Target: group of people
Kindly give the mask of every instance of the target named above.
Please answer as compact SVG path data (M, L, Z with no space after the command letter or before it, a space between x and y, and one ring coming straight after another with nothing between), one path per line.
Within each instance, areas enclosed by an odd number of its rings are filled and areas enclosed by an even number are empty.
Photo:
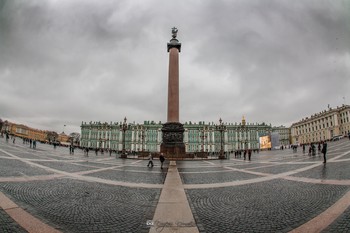
M326 141L322 142L319 142L318 145L318 154L323 154L323 159L324 159L323 163L326 163L327 145ZM315 143L311 143L309 147L308 155L311 156L315 156L316 154L316 148ZM304 144L302 145L303 151L303 153L305 153L306 145Z
M22 140L24 145L25 144L29 144L30 146L30 148L36 149L37 140L28 138L20 137ZM6 142L8 142L10 138L10 135L7 133L5 134ZM12 134L11 139L13 143L14 145L16 141L16 136L13 136Z
M147 167L152 167L154 166L153 159L153 155L150 153L148 157L148 162ZM161 165L161 169L163 169L163 165L165 160L164 154L162 152L159 156L159 158Z
M36 147L37 141L32 139L27 138L23 138L23 144L29 144L30 146L30 148L36 149Z
M248 155L248 160L251 161L252 149L247 149L245 150L241 150L235 151L235 158L241 158L242 156L242 152L243 154L243 159L246 160ZM255 153L255 150L254 151ZM257 151L258 153L258 150Z

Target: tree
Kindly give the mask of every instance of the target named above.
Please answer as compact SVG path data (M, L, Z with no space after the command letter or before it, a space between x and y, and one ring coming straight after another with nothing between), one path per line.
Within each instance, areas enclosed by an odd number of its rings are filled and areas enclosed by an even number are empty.
M55 142L58 138L58 134L56 132L52 131L48 131L47 134L47 141L51 142L49 143Z
M69 134L69 137L73 139L73 143L75 144L79 144L80 140L80 134L76 132L72 132L74 133Z

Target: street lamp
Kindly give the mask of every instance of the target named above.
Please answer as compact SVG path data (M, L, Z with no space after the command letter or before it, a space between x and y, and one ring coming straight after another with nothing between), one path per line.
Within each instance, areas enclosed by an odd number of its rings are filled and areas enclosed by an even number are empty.
M127 118L125 116L123 124L120 126L123 133L122 138L122 151L121 158L127 158L125 147L125 139L126 131L128 128L127 122Z
M219 120L219 125L216 125L216 131L217 129L220 133L220 152L219 159L225 159L223 145L224 141L223 137L223 133L226 129L226 127L223 123L221 117Z

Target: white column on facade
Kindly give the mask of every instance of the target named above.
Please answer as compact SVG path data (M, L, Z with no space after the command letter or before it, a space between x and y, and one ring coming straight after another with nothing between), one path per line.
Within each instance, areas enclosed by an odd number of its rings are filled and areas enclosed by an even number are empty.
M338 118L336 112L332 117L334 120L334 127L337 126L338 126Z
M208 151L209 153L209 145L208 140L210 135L208 130L207 132L206 130L205 141L205 151Z
M87 134L87 138L90 142L91 133L91 129L88 129Z
M108 147L106 148L111 149L111 133L112 135L111 130L110 128L108 131L107 143L108 141L107 146Z
M136 133L135 129L132 129L131 136L131 146L130 150L133 151L133 150L136 151L136 147L137 143L136 138Z
M156 147L157 152L160 152L160 147L162 140L162 133L161 129L158 129L157 132L157 145L156 143L157 149Z
M118 150L120 150L121 152L122 148L122 133L123 135L122 130L119 130L119 139L117 143L118 143Z
M189 130L185 129L184 136L184 143L188 143L188 131Z
M224 132L224 146L223 144L224 148L223 147L224 151L227 151L228 150L227 146L228 148L228 132L226 129Z
M162 133L161 129L158 129L157 138L157 144L160 144L162 141Z
M212 144L215 145L215 131L212 131ZM213 150L215 150L214 148Z

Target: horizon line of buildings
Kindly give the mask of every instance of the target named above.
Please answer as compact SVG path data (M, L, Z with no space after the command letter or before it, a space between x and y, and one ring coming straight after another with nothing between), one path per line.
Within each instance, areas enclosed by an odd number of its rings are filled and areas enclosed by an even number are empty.
M209 153L218 152L222 149L226 152L249 149L256 150L260 149L267 149L272 147L271 140L265 143L263 148L261 144L260 138L265 137L271 134L278 136L276 145L282 145L286 146L290 144L290 129L284 126L274 127L265 123L246 123L244 116L241 123L221 123L222 128L212 122L207 123L203 121L197 123L185 122L183 126L185 130L184 135L184 142L187 153L201 152L205 152ZM109 149L119 151L124 147L126 151L133 152L140 152L144 151L151 152L159 152L162 141L162 122L144 121L144 124L115 122L105 123L91 121L90 123L82 122L81 127L81 134L80 143L81 147L100 149Z
M225 151L232 151L250 149L266 149L293 144L306 144L330 140L335 136L342 135L348 135L350 132L350 106L342 104L342 106L321 111L292 124L289 128L284 126L272 126L265 123L246 123L244 116L241 123L222 123L222 130L219 130L218 125L213 123L201 121L197 123L187 122L184 123L184 141L187 152L218 152L221 148ZM107 123L95 122L91 122L87 123L82 121L79 145L85 147L96 149L107 149L121 151L124 145L126 151L133 151L137 152L142 151L159 152L162 139L162 122L146 121L142 124L135 123L127 123L124 132L122 122ZM7 132L15 136L46 142L54 141L65 142L71 142L71 138L63 132L60 135L53 131L35 129L22 124L18 124L3 120L0 132Z

